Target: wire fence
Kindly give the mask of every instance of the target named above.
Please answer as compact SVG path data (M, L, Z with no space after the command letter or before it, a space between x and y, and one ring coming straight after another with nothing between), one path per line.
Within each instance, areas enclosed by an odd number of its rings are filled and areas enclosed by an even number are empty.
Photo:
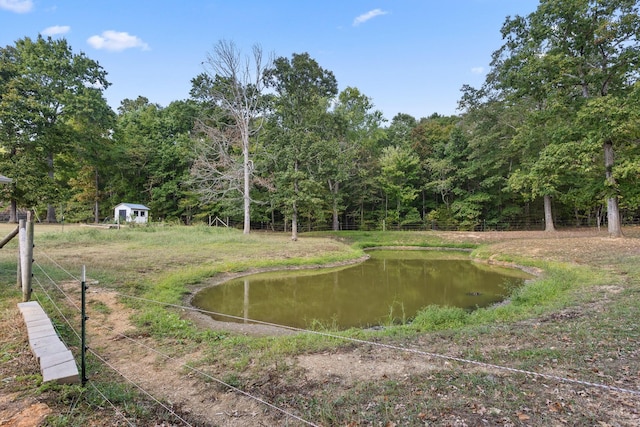
M276 327L302 333L315 334L334 340L340 340L355 344L372 346L433 359L439 359L464 365L471 365L482 369L503 371L509 373L515 373L571 385L590 387L614 393L623 393L640 399L640 390L582 380L564 376L514 368L443 354L426 351L419 349L356 338L347 335L297 328L253 319L248 322ZM80 339L75 320L80 315L80 308L77 303L52 276L36 260L35 264L43 279L34 274L34 279L47 301L41 301L41 305L48 301L52 307L56 317L60 317L76 339ZM317 424L282 408L267 400L243 390L186 363L181 362L161 351L137 339L122 333L116 333L121 337L157 355L181 364L182 367L191 372L216 383L238 394L246 397L288 418L310 426L317 426ZM119 375L178 421L188 426L193 425L168 405L164 403L151 392L131 378L127 376L105 357L94 349L88 349L92 356ZM118 292L113 292L118 297L140 301L149 304L157 304L169 309L186 310L238 320L247 321L247 319L220 313L203 310L194 307L167 303ZM129 425L135 425L118 406L109 401L96 383L88 382L115 411L116 417L121 418ZM79 279L61 266L58 262L38 249L37 254L42 256L71 279L80 283ZM59 294L61 298L54 297L53 292ZM618 380L612 379L612 383L622 383ZM63 301L67 305L61 307Z
M247 392L201 370L195 368L185 363L180 363L182 367L198 374L228 389L255 401L291 419L310 426L319 427L318 425L259 397ZM119 375L172 416L177 420L188 426L193 425L156 397L148 390L133 379L125 374L94 349L87 349L96 359ZM57 313L79 341L80 335L69 317L40 280L34 275L35 281ZM53 289L57 290L74 310L76 315L80 313L81 308L73 299L42 267L39 263L35 262L38 269L47 279ZM169 360L177 361L176 359L136 339L121 333L116 333L121 337L130 341L137 345L146 349ZM80 283L79 279L65 269L50 256L44 255L72 279ZM128 425L134 425L116 406L107 400L109 404L115 408L118 416L124 418ZM45 301L39 301L43 306Z
M398 223L385 220L357 222L340 222L337 231L468 231L481 232L504 231L545 231L545 221L540 218L524 218L505 221L479 220L474 222L464 223L453 221L434 221L406 222ZM607 223L604 219L599 223L595 218L560 219L554 222L554 227L559 230L568 229L597 230L607 230ZM251 229L255 231L290 232L292 227L289 222L257 222L251 221ZM334 231L331 223L324 221L302 221L298 225L298 232L313 232ZM208 221L204 223L212 226L242 229L244 224L242 220L226 218L223 222ZM622 226L627 227L640 226L640 217L627 217L622 222Z

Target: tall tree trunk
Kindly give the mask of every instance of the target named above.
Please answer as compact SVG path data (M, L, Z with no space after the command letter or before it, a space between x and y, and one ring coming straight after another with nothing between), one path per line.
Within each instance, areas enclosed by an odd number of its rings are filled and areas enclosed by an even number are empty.
M16 183L15 179L10 183L11 187L11 191L10 208L9 216L10 214L9 221L11 223L18 223L17 208L17 202L14 196L17 192ZM15 147L11 149L11 159L15 158L17 152Z
M275 210L273 206L273 201L270 202L271 206L271 231L274 231L275 233ZM286 216L284 220L285 226L285 233L286 231Z
M12 223L18 223L17 207L17 203L15 199L12 198L10 202L10 215L9 222Z
M299 190L298 185L298 180L297 176L298 170L298 162L297 159L294 163L294 169L296 177L294 180L294 199L292 205L292 220L291 241L297 241L298 237L297 230L297 218L298 214L297 207L297 199Z
M244 189L243 199L244 205L244 223L243 234L249 234L251 225L250 224L250 169L249 148L248 135L245 134L243 137L243 153L244 183L243 181Z
M616 183L613 173L614 157L613 141L606 141L603 146L604 150L605 170L607 186L609 187L610 195L607 199L607 210L608 232L610 237L616 238L623 237L618 201Z
M551 195L544 195L543 200L544 198L544 203L545 225L545 232L552 232L556 231L553 218L552 210Z
M56 223L57 221L56 216L56 212L55 208L52 204L48 204L47 207L47 213L46 222L49 223Z
M339 226L338 206L338 202L339 182L334 182L336 183L332 186L333 200L332 213L333 217L332 230L335 231L339 231Z
M55 208L50 202L47 206L47 210L46 223L57 223ZM54 167L53 153L49 153L47 159L48 166L49 168L48 175L52 182L54 182L54 171L53 167Z
M94 223L97 224L100 222L99 215L99 176L97 168L96 167L95 174L95 188L96 188L95 192L94 213Z
M297 241L298 237L297 230L297 215L298 217L297 206L295 199L292 204L292 210L291 231L291 240L293 241Z
M621 225L618 201L617 197L612 197L607 199L607 208L608 228L608 232L610 237L617 238L624 237L622 232Z

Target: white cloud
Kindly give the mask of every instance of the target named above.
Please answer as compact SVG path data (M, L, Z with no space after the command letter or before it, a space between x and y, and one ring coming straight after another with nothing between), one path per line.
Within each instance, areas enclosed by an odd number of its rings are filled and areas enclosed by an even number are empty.
M148 50L150 49L147 43L146 43L136 36L131 35L126 32L120 32L109 30L104 32L100 35L95 35L90 37L87 41L91 46L97 49L104 49L110 51L117 52L132 48L140 48L143 50Z
M474 74L483 74L484 72L484 67L478 66L480 67L475 67L471 68L471 72Z
M17 13L25 13L30 12L33 8L33 0L0 0L0 9L5 9Z
M353 26L357 26L368 21L373 18L379 16L388 14L388 12L380 9L374 9L359 16L355 18L353 22Z
M44 29L41 33L42 35L47 36L53 36L65 34L69 32L70 30L70 26L63 26L55 25L57 26L52 26Z

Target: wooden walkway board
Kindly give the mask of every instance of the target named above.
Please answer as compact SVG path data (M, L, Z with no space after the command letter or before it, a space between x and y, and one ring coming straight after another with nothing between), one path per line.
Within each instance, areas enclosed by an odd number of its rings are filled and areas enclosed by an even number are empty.
M40 364L40 366L43 378L43 382L54 381L63 384L79 383L79 377L78 369L72 353L60 339L57 334L48 316L36 301L17 303L26 325L29 338L29 345L32 352Z

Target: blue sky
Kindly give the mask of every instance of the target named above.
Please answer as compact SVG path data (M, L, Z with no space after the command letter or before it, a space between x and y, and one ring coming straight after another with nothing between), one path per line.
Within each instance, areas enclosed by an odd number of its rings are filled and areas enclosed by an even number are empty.
M104 93L109 103L115 110L122 99L143 96L165 107L172 101L188 98L192 78L204 71L202 63L220 39L230 40L248 54L255 43L260 44L265 53L289 57L294 53L308 52L321 66L335 74L341 90L348 86L356 87L370 99L388 120L400 112L420 118L436 113L448 115L455 114L462 84L482 85L493 52L502 45L500 28L507 16L526 15L535 10L538 0L232 0L0 0L0 46L13 45L16 40L40 34L66 38L75 52L83 52L105 69L112 84Z

